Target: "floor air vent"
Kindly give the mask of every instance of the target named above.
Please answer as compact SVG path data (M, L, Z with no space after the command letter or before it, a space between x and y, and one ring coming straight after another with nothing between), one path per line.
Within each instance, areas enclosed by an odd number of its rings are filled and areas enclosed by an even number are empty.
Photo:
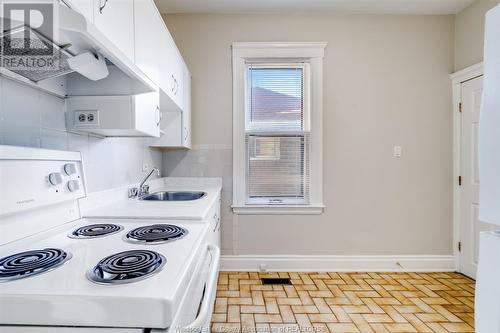
M290 285L292 284L290 280L290 278L261 278L261 281L263 285Z

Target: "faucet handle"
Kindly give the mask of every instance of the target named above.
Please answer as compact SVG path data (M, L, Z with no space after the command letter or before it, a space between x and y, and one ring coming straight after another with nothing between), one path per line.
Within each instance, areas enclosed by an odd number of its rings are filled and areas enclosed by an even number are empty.
M149 192L150 186L148 185L143 185L140 190L139 192L139 196L145 195L150 193Z
M129 188L128 191L128 198L135 198L137 197L139 193L139 189L136 187L132 187L134 188Z

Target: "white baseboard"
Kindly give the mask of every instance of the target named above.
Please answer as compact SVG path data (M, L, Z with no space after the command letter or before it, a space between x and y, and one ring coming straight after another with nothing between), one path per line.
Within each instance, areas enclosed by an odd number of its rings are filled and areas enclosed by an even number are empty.
M455 257L452 255L419 255L397 256L354 256L332 255L242 255L237 256L233 255L223 255L221 259L221 271L287 271L291 272L306 271L359 272L367 271L378 272L384 271L399 272L445 272L456 271Z

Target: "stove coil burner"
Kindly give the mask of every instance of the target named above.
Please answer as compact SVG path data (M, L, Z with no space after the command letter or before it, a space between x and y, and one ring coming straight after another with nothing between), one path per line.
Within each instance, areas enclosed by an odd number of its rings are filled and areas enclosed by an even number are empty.
M79 239L86 238L94 238L101 237L113 234L121 231L123 228L122 226L114 224L93 224L78 228L68 235L71 238L75 238Z
M47 248L45 249L35 250L23 252L0 258L0 282L10 281L25 278L47 272L63 264L71 258L71 254L60 249L52 248Z
M147 250L130 250L111 255L103 259L92 269L88 272L87 277L94 282L104 284L119 284L135 282L149 277L153 274L159 272L166 263L166 258L162 255L156 252Z
M189 232L185 229L175 225L165 224L155 224L153 225L145 226L134 229L129 232L126 236L126 240L133 242L137 242L149 244L155 243L153 244L164 243L180 239L186 235Z

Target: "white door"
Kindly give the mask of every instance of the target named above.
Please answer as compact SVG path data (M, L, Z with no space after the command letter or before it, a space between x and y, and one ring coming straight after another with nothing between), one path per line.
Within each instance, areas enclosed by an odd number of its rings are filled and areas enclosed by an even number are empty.
M478 220L479 207L479 187L478 150L479 119L482 93L483 83L483 78L480 77L464 82L461 87L461 108L462 112L461 137L460 166L461 179L460 194L460 223L459 227L460 235L460 272L475 279L478 261L479 239L479 232L492 229L491 225L482 222Z

